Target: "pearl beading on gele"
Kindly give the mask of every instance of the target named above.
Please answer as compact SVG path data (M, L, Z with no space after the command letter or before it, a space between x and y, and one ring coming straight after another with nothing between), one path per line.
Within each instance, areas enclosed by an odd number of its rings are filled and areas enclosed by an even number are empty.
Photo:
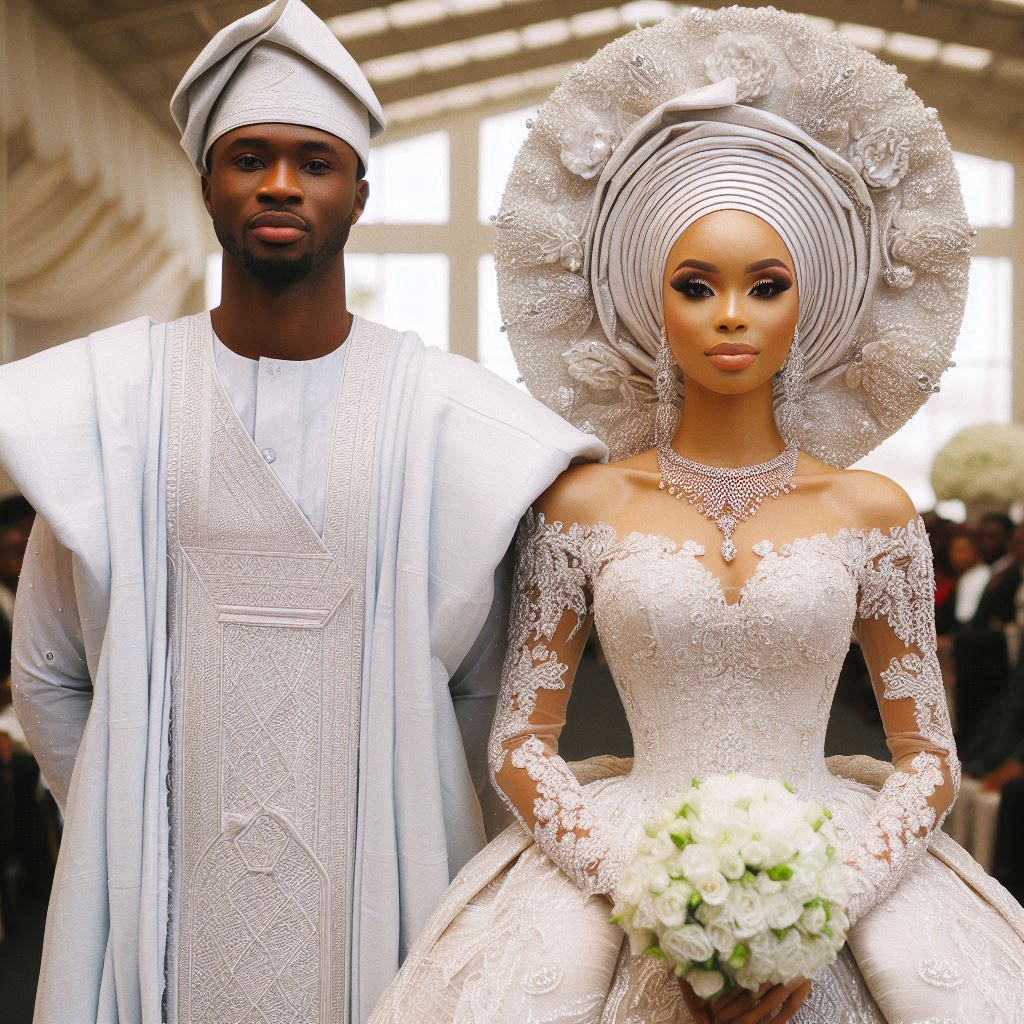
M656 450L660 474L659 488L679 500L686 499L701 514L712 520L723 534L721 552L723 560L729 564L738 553L731 537L738 523L754 516L765 497L777 498L796 489L794 479L799 451L790 444L773 460L747 467L720 467L708 466L683 457L668 444L660 444Z

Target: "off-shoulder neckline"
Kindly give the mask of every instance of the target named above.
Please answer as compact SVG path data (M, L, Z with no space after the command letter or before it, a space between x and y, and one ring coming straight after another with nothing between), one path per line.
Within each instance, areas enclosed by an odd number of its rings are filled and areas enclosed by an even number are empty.
M823 531L778 544L766 538L750 546L759 559L754 570L742 585L726 587L720 576L713 572L701 558L706 553L704 545L692 538L679 540L654 532L633 530L620 537L614 527L603 521L587 524L572 522L567 525L558 520L549 522L542 512L534 517L539 527L561 533L572 532L574 527L585 535L603 534L606 542L601 551L602 560L619 550L627 548L631 541L648 541L662 546L662 553L673 556L686 554L715 587L721 606L732 609L741 609L749 591L761 577L763 568L773 557L789 557L795 550L822 544L837 546L854 539L862 540L869 546L894 541L903 533L926 537L927 531L920 516L914 516L904 525L894 525L885 529L878 527L843 527L833 532ZM727 595L734 590L740 592L736 601L729 601Z

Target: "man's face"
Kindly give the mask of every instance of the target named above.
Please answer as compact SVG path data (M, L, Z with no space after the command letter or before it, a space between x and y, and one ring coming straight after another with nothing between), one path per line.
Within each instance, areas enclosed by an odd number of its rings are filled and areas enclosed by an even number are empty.
M994 562L1006 554L1009 546L1010 536L1002 523L996 520L984 520L978 524L976 533L977 543L983 559L987 563Z
M314 128L282 124L262 124L239 127L216 140L210 152L210 170L203 178L203 196L216 233L228 257L234 259L247 274L273 287L283 287L302 280L342 254L352 224L360 217L368 195L367 181L357 179L358 158L350 146L335 136Z

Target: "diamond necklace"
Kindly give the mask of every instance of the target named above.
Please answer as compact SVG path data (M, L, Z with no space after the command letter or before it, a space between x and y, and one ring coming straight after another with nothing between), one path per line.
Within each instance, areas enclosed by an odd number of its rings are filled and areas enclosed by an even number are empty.
M798 454L796 446L787 445L781 454L769 461L748 467L712 467L690 460L678 454L667 442L656 447L660 475L659 488L676 498L697 506L697 511L713 521L723 534L721 553L725 562L732 562L737 552L731 536L739 523L754 516L766 495L775 499L797 488L794 479Z

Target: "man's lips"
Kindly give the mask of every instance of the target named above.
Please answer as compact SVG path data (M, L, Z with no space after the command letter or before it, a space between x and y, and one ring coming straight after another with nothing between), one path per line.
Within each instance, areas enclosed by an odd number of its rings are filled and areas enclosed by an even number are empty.
M309 230L307 222L298 215L283 211L266 211L251 218L248 225L253 234L262 240L274 244L287 244L295 241Z
M718 369L735 372L746 368L752 364L758 354L758 350L749 344L732 342L722 342L707 351L706 355L710 362Z

